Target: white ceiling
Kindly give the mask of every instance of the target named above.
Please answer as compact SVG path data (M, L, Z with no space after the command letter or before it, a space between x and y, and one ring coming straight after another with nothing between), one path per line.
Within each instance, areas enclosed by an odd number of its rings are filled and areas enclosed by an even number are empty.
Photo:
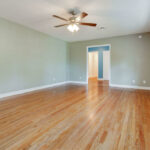
M125 35L134 33L149 32L150 30L150 0L0 0L0 16L7 19L21 24L37 30L51 35L66 41L76 41L94 39L121 35ZM97 28L92 27L80 26L80 30L76 33L72 33L68 31L66 27L59 28L55 28L52 26L64 23L63 21L57 19L52 17L53 13L54 14L68 18L70 15L66 12L71 8L76 8L76 7L80 9L81 13L83 11L87 12L90 15L83 20L85 22L93 22L98 24L98 27L103 26L106 28L103 32Z

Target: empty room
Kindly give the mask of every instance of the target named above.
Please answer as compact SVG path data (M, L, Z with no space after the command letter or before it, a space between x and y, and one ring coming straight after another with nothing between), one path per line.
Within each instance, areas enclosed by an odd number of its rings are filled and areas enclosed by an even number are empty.
M0 0L0 150L150 150L150 0L47 0Z

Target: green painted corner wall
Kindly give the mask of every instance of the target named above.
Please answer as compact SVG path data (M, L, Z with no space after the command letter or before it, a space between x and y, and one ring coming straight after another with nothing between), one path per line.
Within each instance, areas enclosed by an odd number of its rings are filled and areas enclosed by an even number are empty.
M70 80L73 81L81 81L86 82L86 78L87 66L86 68L87 58L86 51L87 46L96 45L100 45L111 44L111 84L128 85L146 86L150 86L150 33L145 33L144 32L142 40L138 38L138 34L132 35L122 36L103 39L94 40L69 43L70 55L69 53L70 59ZM145 84L142 83L143 80L146 80L147 83ZM136 82L134 85L131 80L135 80Z
M87 50L87 46L96 45L100 45L111 44L111 83L114 84L128 85L132 85L132 79L137 82L133 85L144 86L150 86L150 33L144 33L142 39L138 39L138 34L125 36L94 40L77 42L73 42L69 43L39 32L6 20L1 18L0 21L0 94L25 89L67 81L67 80L74 81L81 81L86 82L86 77L87 69L86 65L87 61L87 56L86 54ZM143 85L142 80L146 80L147 84Z
M68 70L68 44L61 40L54 38L50 36L33 30L1 18L0 21L0 93L4 93L14 91L45 85L53 84L54 83L63 82L67 80L69 74L67 70Z

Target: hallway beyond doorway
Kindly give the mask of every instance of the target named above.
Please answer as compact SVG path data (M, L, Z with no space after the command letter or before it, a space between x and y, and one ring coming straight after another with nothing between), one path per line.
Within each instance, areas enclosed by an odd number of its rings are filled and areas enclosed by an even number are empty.
M111 75L111 66L110 55L111 45L107 44L108 45L104 45L88 46L87 49L87 82L89 81L89 77L91 80L91 78L95 78L96 76L97 80L108 80L110 83Z

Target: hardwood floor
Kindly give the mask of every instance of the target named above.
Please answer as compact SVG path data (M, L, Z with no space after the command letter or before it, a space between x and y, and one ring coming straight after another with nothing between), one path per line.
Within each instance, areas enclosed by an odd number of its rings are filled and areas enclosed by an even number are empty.
M96 81L90 81L88 87L85 86L69 85L58 87L24 95L8 98L8 100L2 101L0 103L0 150L150 150L150 91L122 89L112 88L108 87L108 82Z

